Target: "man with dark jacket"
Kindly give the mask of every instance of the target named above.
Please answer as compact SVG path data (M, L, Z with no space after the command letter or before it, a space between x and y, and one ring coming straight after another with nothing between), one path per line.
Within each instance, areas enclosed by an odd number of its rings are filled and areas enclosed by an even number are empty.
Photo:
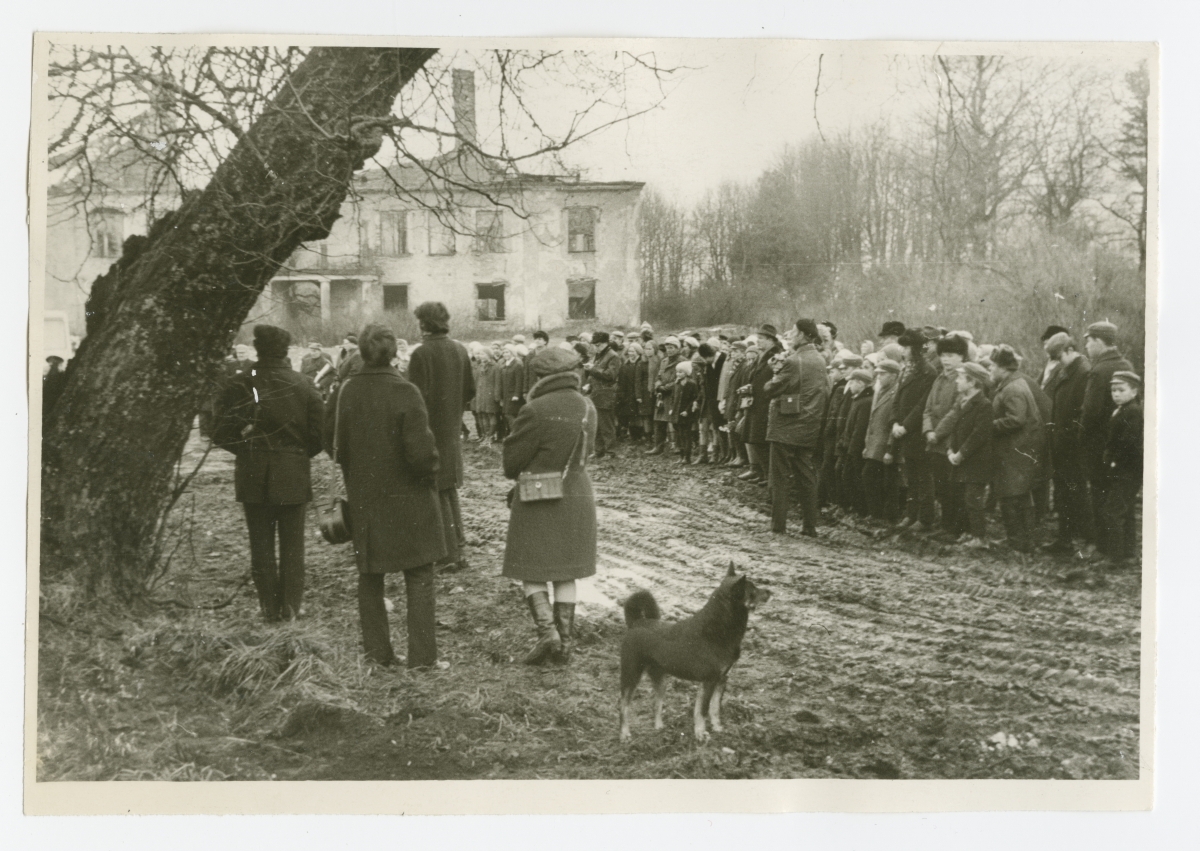
M822 423L819 452L820 464L818 479L818 499L822 506L832 503L841 504L838 494L836 475L837 443L849 409L850 397L846 390L848 375L862 365L862 357L846 350L834 356L831 366L831 386Z
M593 344L596 348L596 354L592 361L584 365L584 383L589 386L589 395L597 412L598 420L595 451L595 458L601 459L614 448L616 437L615 410L616 402L616 388L620 366L620 357L607 332L599 330L593 334Z
M764 395L770 401L766 437L770 446L769 478L772 501L772 532L785 533L792 487L799 492L803 517L802 535L815 537L819 511L814 455L819 442L823 416L829 393L825 360L815 347L821 340L815 322L809 318L796 321L797 345L794 351L777 363L774 376L764 385Z
M922 428L927 399L936 378L936 372L925 357L924 350L927 339L921 331L909 328L899 336L898 343L906 348L906 363L900 377L893 405L892 440L903 460L908 481L906 517L900 524L901 529L917 522L922 531L933 530L936 520L936 468L926 451L926 442Z
M663 342L664 354L658 365L656 375L651 381L653 386L654 406L654 446L646 455L659 455L665 452L670 429L670 411L676 377L675 367L680 360L680 345L677 337L670 336Z
M756 361L748 372L748 391L751 403L747 413L746 433L745 440L750 462L750 470L740 475L739 479L765 484L768 478L769 446L767 434L769 420L770 400L764 389L774 375L772 359L785 352L774 325L763 324L757 332L759 340L759 353Z
M1050 452L1053 462L1054 504L1058 514L1058 527L1055 540L1043 548L1048 552L1066 554L1075 552L1074 539L1092 540L1091 521L1087 499L1087 480L1079 438L1082 406L1090 372L1089 359L1077 351L1074 340L1065 332L1058 332L1046 340L1044 348L1055 367L1049 371L1045 391L1051 399L1051 413L1048 424Z
M259 357L253 367L231 381L220 397L212 443L236 455L234 479L236 499L243 504L250 540L251 572L264 618L270 622L299 616L304 592L304 534L306 505L311 499L310 458L322 450L323 411L320 396L311 382L293 370L288 359L289 332L271 325L257 325L254 329L254 344Z
M1080 422L1080 437L1083 466L1089 483L1091 510L1097 549L1103 555L1107 549L1103 511L1107 498L1109 479L1105 471L1103 457L1110 419L1115 406L1111 394L1110 384L1113 374L1118 371L1132 371L1132 365L1121 354L1117 346L1117 327L1110 322L1102 321L1091 324L1086 331L1085 346L1091 365L1081 407Z
M421 392L428 412L429 426L435 438L439 461L437 477L448 554L443 572L451 572L468 567L461 553L465 544L457 490L463 479L461 444L463 416L476 392L469 354L462 344L448 338L450 315L443 303L426 301L414 310L422 332L422 344L412 353L407 377Z
M1143 474L1144 414L1140 398L1141 377L1131 371L1115 371L1109 384L1116 407L1111 417L1103 460L1109 487L1103 511L1108 539L1107 552L1108 561L1114 567L1132 563L1136 558L1136 499L1142 485Z

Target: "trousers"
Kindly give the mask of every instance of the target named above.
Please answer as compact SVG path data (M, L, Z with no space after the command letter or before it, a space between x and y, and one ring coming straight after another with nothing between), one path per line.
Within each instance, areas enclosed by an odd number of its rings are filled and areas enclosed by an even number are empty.
M805 532L815 531L819 516L819 509L817 497L817 483L813 449L775 442L770 442L769 485L772 503L772 531L780 533L785 532L793 487L798 492L803 518L803 528Z
M999 503L1008 541L1011 547L1019 552L1028 552L1032 549L1033 505L1030 493L1026 493L1018 496L1000 497Z
M603 455L614 447L616 439L616 427L614 410L610 408L601 409L597 408L597 427L595 443L595 453L598 458Z
M408 668L428 667L437 662L436 630L433 564L428 564L404 571L407 623ZM360 573L358 579L358 604L364 651L369 659L383 665L392 665L396 660L391 641L387 610L384 601L385 573Z
M1107 490L1103 514L1105 521L1104 532L1107 539L1106 553L1111 559L1119 560L1137 557L1136 501L1142 484L1140 480L1120 479L1111 479Z
M269 621L295 618L299 613L303 600L305 569L305 552L304 535L306 504L277 505L269 504L243 503L249 535L252 577L264 618ZM278 559L276 553L276 541L278 537Z
M919 521L927 527L932 527L936 522L936 462L923 446L909 451L905 450L904 461L909 485L907 497L906 516L915 522Z
M863 501L867 511L872 518L890 523L895 522L899 515L899 491L898 472L894 464L888 465L874 459L864 459L861 476Z

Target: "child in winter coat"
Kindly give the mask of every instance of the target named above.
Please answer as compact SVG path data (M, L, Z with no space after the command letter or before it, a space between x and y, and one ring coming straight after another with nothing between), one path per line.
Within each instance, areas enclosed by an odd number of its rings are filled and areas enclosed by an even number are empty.
M1106 527L1100 532L1108 537L1107 559L1111 566L1125 566L1137 559L1136 534L1136 501L1142 485L1143 469L1144 415L1140 396L1141 378L1133 371L1115 371L1110 381L1111 394L1116 407L1110 418L1103 459L1105 472L1110 480L1102 514Z
M669 406L669 415L674 423L681 457L681 463L690 463L697 440L699 405L699 387L693 376L694 368L692 362L684 360L675 365L676 378Z
M882 359L877 366L874 395L863 451L862 487L868 511L873 520L894 523L899 515L898 473L894 462L891 427L897 380L901 367L899 363L890 359Z
M992 442L993 409L987 394L990 387L990 376L987 370L977 364L965 363L958 368L956 378L958 396L954 411L940 421L935 435L939 444L944 441L951 470L951 498L963 506L969 536L962 543L971 548L986 549L988 545L986 512L988 483L992 480L994 460Z
M843 507L864 516L867 511L862 484L863 453L872 406L874 377L870 370L858 368L853 370L847 379L846 392L850 400L845 422L839 435L838 444L837 474L840 484L839 489L843 502Z

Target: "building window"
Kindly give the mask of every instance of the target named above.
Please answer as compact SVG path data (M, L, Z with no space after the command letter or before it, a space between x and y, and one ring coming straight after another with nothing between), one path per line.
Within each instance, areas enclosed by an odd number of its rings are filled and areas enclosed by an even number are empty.
M429 216L429 254L434 255L452 255L456 253L455 238L455 232L451 226L443 222L439 216L431 212Z
M568 248L571 253L595 252L596 209L588 207L569 207L568 211Z
M474 251L481 253L499 253L504 251L503 239L502 218L502 211L496 210L476 210L475 215L475 228Z
M120 256L124 237L123 230L123 215L119 212L111 212L103 211L97 214L97 220L94 230L94 238L93 249L96 256L102 258L116 258Z
M568 319L596 319L595 289L597 284L594 279L568 280Z
M359 251L360 257L369 257L377 253L379 248L379 233L378 224L369 216L363 213L358 222L359 244Z
M381 223L382 231L382 249L384 254L388 256L402 256L408 254L408 246L407 211L385 211L382 215Z
M505 319L505 286L501 284L477 284L476 311L476 318L480 321L500 321Z
M406 313L408 309L408 284L384 284L383 289L383 307L385 312L399 314Z
M325 242L321 242L317 244L317 268L321 269L325 269L329 268L329 245Z

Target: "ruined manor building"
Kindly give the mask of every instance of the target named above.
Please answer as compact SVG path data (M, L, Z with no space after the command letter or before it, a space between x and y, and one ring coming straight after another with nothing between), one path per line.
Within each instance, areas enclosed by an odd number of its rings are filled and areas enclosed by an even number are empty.
M302 245L267 285L246 323L266 322L286 327L300 340L335 341L369 321L384 321L405 337L416 333L410 309L425 300L444 301L452 314L455 333L486 337L519 331L631 326L641 321L637 218L642 182L588 182L573 174L521 174L481 155L475 146L474 86L471 72L454 72L454 117L457 139L452 149L432 159L367 170L357 175L328 239ZM120 148L94 168L86 194L69 179L51 188L47 252L46 312L64 320L75 338L84 334L84 308L92 282L115 261L127 236L146 233L148 222L178 203L169 192L151 193L152 172L132 151Z

